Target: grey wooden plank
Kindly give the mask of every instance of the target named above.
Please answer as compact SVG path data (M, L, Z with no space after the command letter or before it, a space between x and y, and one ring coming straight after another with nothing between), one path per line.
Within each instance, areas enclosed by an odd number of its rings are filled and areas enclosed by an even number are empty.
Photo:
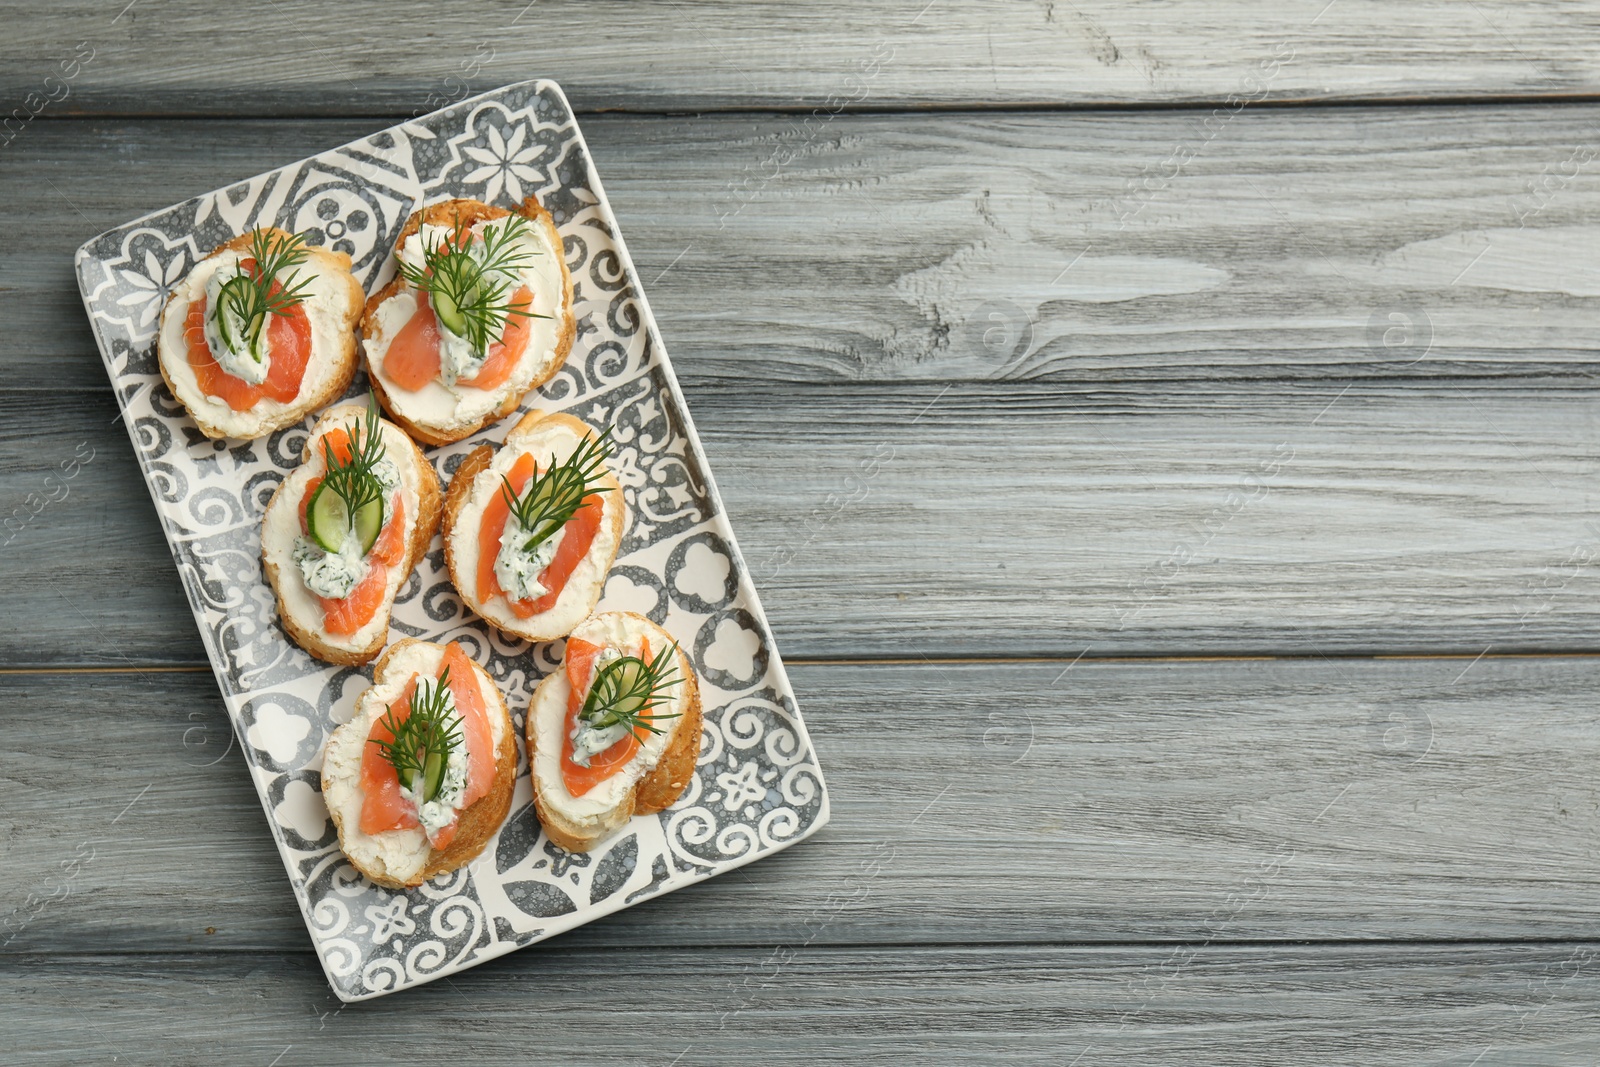
M792 657L1130 654L1565 651L1595 648L1600 517L1592 492L1600 450L1592 392L1535 382L1488 386L1367 383L1192 385L1176 391L1026 383L972 390L930 386L697 385L687 393L737 534L782 648ZM159 528L109 397L97 394L42 407L35 392L0 393L0 513L10 522L42 506L0 555L0 595L26 624L0 632L0 664L108 666L201 662L200 647ZM85 448L96 457L68 484L51 483L49 472Z
M794 665L793 682L830 788L834 820L816 837L772 858L582 928L561 943L589 949L782 943L841 945L1590 937L1600 916L1600 796L1592 775L1600 750L1593 712L1600 658L1502 658L1414 660L1084 661ZM208 675L120 673L0 675L9 741L0 755L0 830L12 892L4 911L5 952L294 951L309 943Z
M691 396L732 520L780 635L801 655L1098 654L1268 651L1298 653L1592 649L1596 623L1589 615L1600 549L1600 521L1588 494L1600 452L1591 391L1534 382L1431 387L1356 381L1304 387L1276 383L1172 389L1036 386L997 388L698 390Z
M13 639L0 638L0 665L15 667L46 663L100 664L126 667L157 663L205 663L205 654L172 557L113 399L108 397L75 398L52 415L36 394L19 393L0 400L0 455L0 596L11 619L29 623L5 627Z
M1600 286L1595 132L1600 105L1559 107L1375 108L1249 111L1216 125L1205 112L840 117L811 139L783 115L675 118L593 115L583 125L668 344L686 380L859 382L1036 379L1082 382L1559 374L1587 384L1597 372L1591 303ZM85 238L137 215L373 131L380 120L310 122L139 121L39 124L5 153L12 195L0 200L0 227L17 236L0 262L0 367L12 388L104 387L70 271L71 253Z
M19 106L30 92L58 95L54 113L189 111L208 114L332 113L427 110L502 83L543 75L562 81L578 107L589 109L696 110L729 107L825 107L987 103L1103 104L1242 99L1318 100L1593 93L1600 84L1600 67L1586 43L1600 26L1594 4L1541 0L1478 7L1437 1L1396 6L1373 0L1146 5L1087 2L992 6L972 0L811 6L658 2L649 4L459 3L442 19L437 8L413 2L360 11L291 0L246 9L197 7L166 0L142 0L120 11L76 0L41 10L6 4L7 39L0 53L0 98ZM43 82L64 69L76 75L63 83ZM57 65L73 55L90 58L73 68Z
M1444 947L1124 948L932 948L892 951L820 949L525 951L468 973L374 1002L342 1008L326 991L311 955L223 957L189 954L0 960L0 995L11 1062L378 1064L415 1059L421 1050L487 1064L563 1063L724 1064L1196 1064L1205 1065L1401 1063L1425 1065L1588 1065L1600 1040L1594 943Z

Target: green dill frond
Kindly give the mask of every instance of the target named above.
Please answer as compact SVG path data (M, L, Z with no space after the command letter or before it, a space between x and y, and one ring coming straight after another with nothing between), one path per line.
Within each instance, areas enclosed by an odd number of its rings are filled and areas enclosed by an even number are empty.
M632 730L643 729L656 734L664 732L653 724L658 720L674 718L679 714L655 714L653 709L666 701L668 691L680 683L676 659L678 647L675 643L660 651L649 663L639 657L624 656L603 665L596 674L578 717L597 730L624 723Z
M530 533L522 551L530 552L562 528L583 505L584 500L595 493L611 491L601 484L608 474L606 463L611 454L611 429L607 428L599 437L586 437L565 461L558 463L551 456L551 467L528 481L521 494L516 493L508 479L502 477L502 495L524 531Z

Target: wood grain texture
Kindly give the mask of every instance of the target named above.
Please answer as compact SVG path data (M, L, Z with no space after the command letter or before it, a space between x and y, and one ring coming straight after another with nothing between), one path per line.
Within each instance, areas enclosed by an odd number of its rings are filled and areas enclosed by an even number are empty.
M743 550L784 653L792 657L1133 654L1568 651L1595 648L1600 548L1600 433L1591 392L1535 383L1423 388L1374 382L1194 387L1175 393L1028 383L969 390L916 387L694 386L687 394ZM55 492L0 556L0 596L29 624L0 632L0 662L21 667L204 662L155 513L108 395L88 395L42 410L33 392L0 393L0 497L5 515ZM95 457L65 488L51 489L50 471L86 447Z
M1531 945L1061 948L1054 946L992 948L936 947L895 951L760 946L738 951L531 949L394 997L339 1009L310 954L243 956L198 955L21 957L0 960L0 1003L6 1012L7 1048L29 1062L238 1063L267 1065L376 1064L408 1061L447 1034L452 1055L474 1063L526 1065L534 1048L541 1062L671 1064L1069 1064L1329 1064L1503 1064L1588 1067L1600 1036L1594 943Z
M1208 112L841 119L825 141L805 142L779 120L734 118L641 127L642 137L603 125L593 155L636 254L668 343L691 379L861 381L1038 379L1079 382L1563 374L1587 384L1596 369L1591 305L1600 288L1600 232L1589 228L1600 206L1593 161L1600 157L1600 108L1370 108L1255 111L1217 120Z
M1599 106L1258 110L1214 123L1208 112L839 117L819 132L800 129L792 117L587 117L582 124L674 361L685 380L838 382L1039 380L1093 382L1555 375L1588 386L1599 372L1591 306L1600 290ZM5 152L12 194L0 200L0 227L19 236L0 262L0 368L9 387L102 389L106 385L71 274L71 254L84 239L130 218L374 131L381 120L296 122L167 121L38 123Z
M0 53L0 96L10 107L53 89L42 81L81 41L93 50L53 113L410 114L512 81L540 76L558 79L579 108L694 111L733 107L872 107L941 104L1143 104L1228 99L1322 100L1590 94L1600 87L1600 64L1586 43L1600 27L1594 4L1535 0L1511 5L1439 1L1398 5L1369 0L1121 5L1110 2L1044 2L996 7L971 0L795 6L769 2L735 5L667 1L645 4L481 2L454 4L447 20L432 6L409 1L371 10L281 0L229 14L168 0L143 0L126 8L75 1L52 6L46 19L15 3L3 9L9 32Z
M561 944L590 948L761 944L878 945L1172 941L1588 938L1600 919L1600 790L1592 774L1600 754L1592 707L1600 658L1208 661L1159 664L1091 661L795 665L792 680L830 788L834 821L816 837L777 856L583 928ZM0 759L0 827L15 895L1 934L10 953L193 950L295 952L309 943L208 673L118 674L0 675L10 741ZM897 758L903 746L883 729L885 707L917 722L917 759ZM116 760L83 761L114 721Z
M1595 649L1595 300L1600 2L1097 3L793 5L499 3L355 10L284 0L230 13L159 0L103 8L68 0L47 17L0 2L0 177L0 381L0 599L14 625L0 629L0 835L12 891L0 907L0 1061L292 1064L394 1062L440 1041L473 1062L815 1063L1591 1064L1598 1046L1596 656L1502 656L1503 652ZM102 229L501 83L553 76L570 94L664 331L791 672L832 790L834 822L803 846L458 976L382 1002L341 1009L323 982L209 673L198 640L81 312L69 266L73 248ZM1261 651L1302 658L1130 661L1106 657ZM916 729L914 759L884 722ZM1348 658L1410 651L1459 653L1439 658ZM1386 107L1267 107L1380 100Z

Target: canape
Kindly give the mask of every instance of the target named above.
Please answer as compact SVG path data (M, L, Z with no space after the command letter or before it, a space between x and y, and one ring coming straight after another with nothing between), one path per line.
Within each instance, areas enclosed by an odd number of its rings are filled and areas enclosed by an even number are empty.
M322 790L346 858L371 881L390 887L410 887L472 861L501 827L509 811L516 772L514 729L504 698L486 672L468 657L457 642L444 645L403 638L389 648L377 665L373 685L360 696L353 718L331 733L323 757Z
M287 634L310 655L334 664L357 665L376 658L386 643L392 606L400 589L426 551L442 511L443 493L434 470L405 432L378 417L376 407L345 403L327 411L314 426L305 446L302 464L283 480L267 505L261 536L263 569L276 596L280 618Z
M310 412L339 398L349 386L356 366L355 325L362 311L363 290L352 274L347 254L306 246L301 236L265 227L226 242L194 266L174 288L163 310L157 341L157 363L169 389L208 438L254 439L300 421Z
M563 666L540 681L526 715L526 740L537 815L550 841L570 851L587 851L626 825L630 817L662 811L677 800L693 775L700 748L702 717L698 682L689 659L665 630L637 613L604 612L587 619L568 636Z
M414 212L399 236L396 277L368 301L362 321L363 346L376 393L391 418L419 440L433 445L458 441L514 411L526 393L554 375L568 355L576 332L571 284L561 241L550 214L531 196L513 212L472 200L450 200Z
M515 424L498 450L484 444L469 454L453 474L446 500L444 520L445 559L452 581L464 603L491 625L508 634L538 641L563 637L595 610L620 544L626 506L618 480L608 467L609 435L596 435L586 424L567 414L532 412Z

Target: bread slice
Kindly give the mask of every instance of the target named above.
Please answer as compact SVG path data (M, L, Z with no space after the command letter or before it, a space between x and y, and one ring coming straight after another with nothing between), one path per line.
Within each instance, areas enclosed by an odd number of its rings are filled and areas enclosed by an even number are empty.
M353 866L374 883L395 889L416 886L437 875L455 870L477 857L503 824L509 812L517 773L515 730L504 697L482 667L473 662L474 674L484 699L496 747L495 780L490 791L460 813L456 834L445 849L432 848L422 828L391 830L369 836L359 828L364 795L361 786L361 764L373 723L383 715L415 672L435 678L446 646L407 638L389 647L375 668L373 684L358 701L354 717L334 731L325 746L321 776L323 796L339 836L340 847Z
M265 396L247 411L235 412L226 402L203 393L189 364L185 321L194 300L203 297L206 283L218 267L248 256L252 234L248 232L219 246L174 287L163 309L157 340L157 364L170 392L189 412L201 432L211 439L254 439L299 422L309 413L338 399L349 387L357 365L354 329L362 311L363 289L351 272L351 260L345 253L308 247L306 260L295 270L314 279L303 304L313 329L312 349L298 397L287 405ZM267 235L287 239L292 236L281 229L265 228Z
M626 768L583 797L571 797L560 772L570 686L563 668L543 678L532 698L526 716L526 739L536 813L550 841L569 851L587 851L623 827L634 814L645 815L662 811L677 800L693 776L700 749L702 713L698 681L687 655L679 647L677 656L680 684L673 689L669 703L656 709L660 715L677 714L676 718L659 720L663 734L649 739ZM606 612L590 617L571 634L594 643L624 647L647 635L653 654L674 644L670 634L643 616L624 612Z
M359 403L346 403L327 410L314 425L303 450L301 466L288 475L270 498L262 523L262 563L268 582L276 596L280 621L289 637L309 654L321 660L339 665L360 665L378 657L388 639L389 619L395 597L427 550L436 529L443 506L443 492L436 473L416 445L397 426L380 420L387 454L400 469L406 506L406 553L401 563L391 568L385 601L370 623L349 637L325 632L321 604L308 588L292 556L294 541L301 533L299 506L309 482L325 470L325 458L315 446L321 435L332 429L363 421L367 409Z
M552 457L564 461L583 439L596 437L589 426L567 413L529 412L511 429L498 453L487 444L469 454L453 475L446 498L443 526L446 565L457 591L465 604L492 626L509 635L536 641L559 639L592 614L601 597L608 574L620 546L626 509L620 483L609 469L604 480L601 525L588 551L550 609L524 620L516 615L501 595L484 602L478 591L479 533L484 506L503 491L501 477L522 454L533 454L543 472Z
M547 289L559 289L559 310L551 311L552 294L536 288L533 312L553 318L532 320L533 334L513 376L493 391L460 386L451 391L436 379L416 393L402 389L383 372L383 358L394 335L417 308L414 292L399 274L367 302L361 325L368 370L375 391L388 416L419 441L435 445L459 441L516 410L526 393L548 381L563 365L576 335L572 285L561 240L550 213L531 195L515 211L529 221L545 252L535 258L532 271ZM424 225L453 226L458 222L470 226L508 216L512 212L468 198L436 203L412 214L399 236L395 254L398 261L409 239ZM394 299L392 314L384 306Z

